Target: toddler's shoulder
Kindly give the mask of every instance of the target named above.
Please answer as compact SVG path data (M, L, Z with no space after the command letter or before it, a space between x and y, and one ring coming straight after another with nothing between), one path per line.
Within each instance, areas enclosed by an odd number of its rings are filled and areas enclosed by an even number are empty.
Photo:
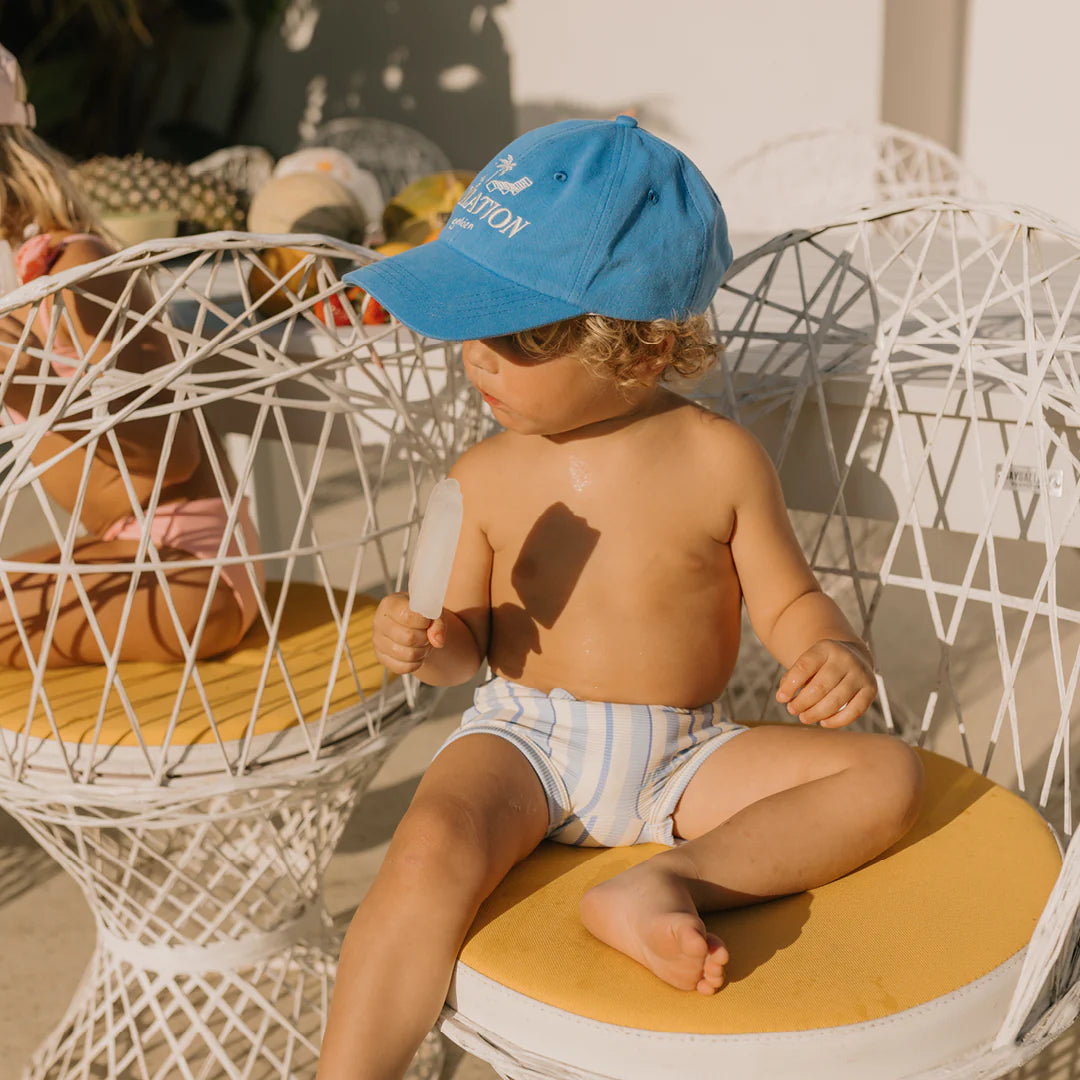
M725 492L735 505L764 493L774 493L780 488L777 473L769 453L755 435L740 423L704 409L698 409L690 424L694 460L698 463L700 480L711 485L711 490Z
M500 476L504 477L511 472L514 458L516 457L515 440L505 432L500 432L487 438L468 449L459 457L451 469L449 474L463 484L482 484L489 488Z
M767 452L755 435L740 423L695 404L689 404L683 418L699 452L709 457L716 458L729 465L737 462L748 467L759 467L766 463L771 469L771 462Z
M504 515L507 497L512 485L519 483L523 470L512 439L506 437L507 433L499 433L488 438L465 451L452 466L449 475L459 482L464 500L466 519L478 525L485 534L494 522Z

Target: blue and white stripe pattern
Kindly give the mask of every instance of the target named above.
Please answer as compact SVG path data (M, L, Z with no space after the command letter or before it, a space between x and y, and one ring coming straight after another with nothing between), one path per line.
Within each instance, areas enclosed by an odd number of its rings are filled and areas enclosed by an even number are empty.
M549 805L548 838L573 846L620 846L651 842L674 845L672 814L687 784L709 754L746 727L720 719L712 703L696 709L584 701L559 688L547 693L497 677L476 690L473 706L463 715L462 724L443 745L474 733L488 733L506 739L524 754L542 781Z

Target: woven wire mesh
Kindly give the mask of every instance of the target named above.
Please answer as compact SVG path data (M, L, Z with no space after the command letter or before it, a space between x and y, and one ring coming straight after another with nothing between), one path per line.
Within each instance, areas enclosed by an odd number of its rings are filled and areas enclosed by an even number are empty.
M737 419L761 439L777 466L794 526L817 577L875 649L881 696L863 723L955 757L1023 794L1066 836L1074 830L1080 667L1080 310L1080 234L1033 211L937 198L871 208L828 225L781 234L735 261L711 310L724 350L713 373L689 393L713 409ZM1017 1069L1071 1025L1080 1006L1077 913L1080 897L1080 850L1075 839L1031 942L1006 1016L993 1044L920 1074L924 1080L981 1080ZM575 1064L569 1046L536 1055L447 1005L441 1023L448 1036L513 1080L595 1077ZM780 670L747 625L725 705L731 717L791 721L773 697ZM610 1075L625 1075L613 1059Z
M451 162L444 152L428 137L405 125L369 117L341 117L322 124L303 141L303 146L332 147L345 153L360 167L370 172L376 177L385 200L389 200L408 184L429 174L450 169Z
M480 418L451 346L421 340L397 323L366 321L367 305L343 287L340 274L372 253L319 237L293 237L284 263L277 238L215 233L192 240L152 242L25 287L0 303L0 317L19 312L18 333L9 319L0 387L0 570L6 654L21 671L0 671L8 717L0 732L0 802L81 886L100 931L94 955L68 1013L38 1051L27 1077L296 1077L313 1075L338 948L322 901L321 878L355 800L402 736L432 705L430 692L386 675L370 658L370 610L379 594L402 587L427 491L479 432ZM150 529L156 513L168 503L173 462L194 446L227 513L215 553L165 561ZM105 565L80 562L83 545L99 531L95 512L103 459L142 536L133 554ZM257 609L246 637L224 660L205 649L217 583L230 566L246 575ZM138 582L155 580L178 656L152 670L127 658ZM101 657L90 669L54 665L62 602L76 604ZM211 575L202 608L183 611L169 591L176 574L192 568ZM46 602L31 610L16 597L32 574L47 580ZM93 575L111 574L118 617L106 621ZM48 473L68 463L78 482L60 503ZM131 431L158 431L153 455ZM299 654L295 643L314 628L322 637Z
M125 713L137 769L161 783L185 753L183 716L202 710L219 757L200 766L240 774L249 765L260 737L258 720L269 685L283 682L306 753L317 757L338 707L329 695L315 712L302 710L277 633L296 585L312 585L325 603L333 628L325 677L351 671L355 687L354 720L377 734L382 701L400 687L363 687L348 634L361 595L401 586L425 493L478 430L474 405L449 347L421 341L398 324L368 326L341 290L342 260L360 261L368 254L324 241L293 242L301 261L277 274L264 256L269 241L225 234L199 248L171 241L130 249L55 287L29 286L30 313L0 385L34 391L35 400L24 416L7 407L0 433L0 587L11 614L3 639L33 675L22 736L0 733L0 771L21 779L44 740L50 744L49 765L75 781L91 782L109 749L96 731L68 753L49 688L67 685L47 664L64 602L78 602L105 669L94 721L100 730L110 709ZM222 737L205 679L203 637L212 631L212 587L196 617L178 610L169 593L170 574L211 568L216 576L238 566L256 595L255 626L267 643L262 673L247 707L251 720L240 739ZM163 615L183 667L162 738L144 740L121 660L140 581L149 576L159 583ZM162 561L148 526L167 497L173 455L183 439L196 443L229 518L215 556ZM77 556L95 496L94 455L108 455L127 494L132 521L144 527L139 551L128 562L86 565ZM54 339L59 325L73 327L93 309L108 307L95 342L57 365ZM102 627L90 582L105 571L127 576L126 596L115 625ZM156 461L132 463L124 433L137 423L161 425L161 452ZM46 473L71 461L81 462L78 491L69 507L58 507L45 488ZM14 590L34 573L56 580L46 610L20 613ZM127 370L125 358L146 338L168 345L165 361L144 372ZM35 563L22 554L31 539L61 552L52 562ZM257 549L242 522L249 509L258 531ZM152 299L136 304L142 286ZM100 283L114 282L104 300Z
M729 167L717 186L731 225L742 233L759 232L769 236L785 229L835 221L838 216L858 208L890 201L936 196L976 199L984 197L983 185L954 153L927 137L891 125L879 124L865 127L827 128L798 133L768 142Z
M1080 340L1080 237L1034 213L927 200L780 237L736 262L717 298L714 311L726 348L718 371L698 391L700 398L736 416L759 435L777 463L796 525L818 577L875 647L881 676L881 721L923 745L943 750L1023 792L1070 834L1074 795L1070 745L1080 661L1080 601L1075 548L1080 536L1077 439L1080 405L1076 353ZM752 692L745 682L732 688L742 707L765 711L764 681ZM744 667L751 683L771 665Z

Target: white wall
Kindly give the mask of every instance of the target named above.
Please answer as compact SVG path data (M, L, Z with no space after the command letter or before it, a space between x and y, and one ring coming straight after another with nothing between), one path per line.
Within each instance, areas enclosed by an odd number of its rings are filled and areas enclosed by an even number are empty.
M670 0L665 4L650 0L513 0L494 11L510 60L511 86L519 130L573 115L605 116L632 106L644 126L679 146L713 179L727 166L763 142L791 132L830 125L873 123L879 115L882 53L883 2L875 0Z
M519 131L569 116L604 116L635 107L643 125L682 147L710 177L766 140L806 128L874 122L879 114L885 0L668 0L462 0L292 0L293 30L268 42L262 58L262 84L243 136L282 154L294 146L308 86L316 79L326 86L324 117L364 113L416 126L441 144L459 168L478 168ZM206 81L224 85L235 68L236 43L209 68ZM223 94L206 90L207 112Z
M962 155L986 184L990 197L1032 205L1080 229L1080 140L1076 136L1076 117L1080 101L1080 77L1077 72L1076 44L1080 37L1080 5L1074 0L1027 0L1022 6L1014 0L971 0L962 133Z
M307 29L268 41L262 59L263 84L242 137L282 153L294 148L309 85L325 85L324 116L362 113L408 123L437 140L460 168L478 168L520 130L569 116L603 116L634 107L644 125L683 148L715 181L726 166L767 140L792 132L831 125L872 123L881 116L883 76L889 75L891 101L914 107L933 81L937 98L924 108L926 134L939 134L933 123L954 109L932 72L940 19L927 19L922 48L916 10L935 11L901 0L908 23L902 41L892 42L892 71L884 71L885 0L601 0L291 0L295 18ZM1032 204L1080 226L1080 145L1070 125L1080 96L1074 53L1080 34L1080 2L1070 0L968 0L959 151L995 198ZM198 112L215 124L229 95L242 34L226 40L201 39L189 58L205 75Z

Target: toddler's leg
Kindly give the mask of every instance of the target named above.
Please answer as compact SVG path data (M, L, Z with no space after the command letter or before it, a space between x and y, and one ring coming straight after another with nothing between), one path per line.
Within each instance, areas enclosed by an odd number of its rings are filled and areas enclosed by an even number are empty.
M728 955L722 943L707 933L698 913L756 903L828 883L870 860L900 839L916 819L922 788L922 767L913 751L898 739L883 735L768 725L737 735L708 757L685 790L674 815L675 833L689 841L658 855L589 891L582 899L581 915L592 934L642 963L674 986L712 994L721 986Z
M141 574L121 645L121 660L176 661L184 656L157 574ZM67 579L46 665L50 667L103 663L103 655L92 632L87 614L72 581ZM57 579L54 574L27 573L10 575L19 618L37 656L53 603ZM114 648L131 581L131 574L106 572L81 575L90 605L108 648ZM225 581L219 579L200 641L199 657L213 656L234 646L241 637L242 617L237 598ZM170 595L186 638L191 639L205 602L211 575L210 569L190 568L166 571ZM84 539L74 547L74 559L83 565L133 563L138 549L137 541ZM0 594L0 665L26 668L26 652L15 626L14 613ZM29 563L57 563L61 557L57 548L52 546L18 554L14 559ZM193 555L165 547L158 552L163 561L191 560Z
M318 1072L319 1080L399 1080L441 1010L461 943L479 907L512 866L530 853L543 837L548 825L547 802L541 783L523 755L505 739L478 732L449 744L431 764L395 834L376 879L355 915L345 938Z

